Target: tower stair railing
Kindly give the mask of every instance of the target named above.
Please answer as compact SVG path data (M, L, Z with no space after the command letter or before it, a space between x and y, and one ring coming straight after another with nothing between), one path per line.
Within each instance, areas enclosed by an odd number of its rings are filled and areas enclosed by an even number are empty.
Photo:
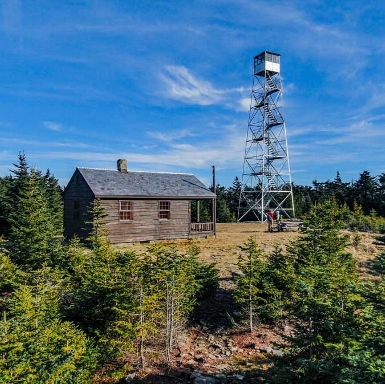
M268 105L265 104L263 107L265 112L269 119L272 123L276 123L277 121L276 117L273 114L269 108Z
M278 189L277 185L274 179L271 174L267 173L265 174L269 184L270 188L276 190Z
M270 77L266 77L266 81L269 87L273 92L270 93L272 93L278 91L279 91L279 89L274 81Z
M279 154L277 148L273 146L269 137L265 137L265 143L269 151L269 153L276 157Z

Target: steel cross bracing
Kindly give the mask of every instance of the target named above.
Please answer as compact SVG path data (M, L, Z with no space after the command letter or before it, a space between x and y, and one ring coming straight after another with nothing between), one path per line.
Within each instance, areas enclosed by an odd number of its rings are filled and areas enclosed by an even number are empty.
M247 134L242 177L242 185L239 202L238 215L238 221L247 220L256 220L264 221L268 210L279 210L281 215L291 218L295 217L286 132L285 122L281 112L282 96L282 86L279 73L267 71L254 75L249 114Z

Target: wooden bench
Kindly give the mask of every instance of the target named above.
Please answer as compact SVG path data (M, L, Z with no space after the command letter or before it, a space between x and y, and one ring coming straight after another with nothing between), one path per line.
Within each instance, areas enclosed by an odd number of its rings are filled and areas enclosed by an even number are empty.
M281 231L297 230L298 231L302 226L303 228L303 222L301 221L284 221L283 223L282 221L280 225Z

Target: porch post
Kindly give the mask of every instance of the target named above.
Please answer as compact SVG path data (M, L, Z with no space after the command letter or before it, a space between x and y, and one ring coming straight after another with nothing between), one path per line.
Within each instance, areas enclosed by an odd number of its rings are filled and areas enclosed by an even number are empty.
M215 197L212 201L212 205L213 209L212 207L213 223L213 230L215 238L216 236L216 199Z
M197 211L197 223L201 222L200 221L200 202L201 201L197 200L197 205L196 203Z
M216 198L213 198L212 203L212 212L213 228L214 236L216 236ZM215 165L213 165L212 168L213 186L213 191L216 195L216 188L215 169Z

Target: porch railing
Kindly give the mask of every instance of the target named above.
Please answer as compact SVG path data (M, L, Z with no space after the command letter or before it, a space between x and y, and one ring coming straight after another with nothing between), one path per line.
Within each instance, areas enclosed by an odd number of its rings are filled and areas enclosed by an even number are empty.
M190 229L191 233L214 232L214 223L212 222L208 222L206 223L191 223L190 225Z

